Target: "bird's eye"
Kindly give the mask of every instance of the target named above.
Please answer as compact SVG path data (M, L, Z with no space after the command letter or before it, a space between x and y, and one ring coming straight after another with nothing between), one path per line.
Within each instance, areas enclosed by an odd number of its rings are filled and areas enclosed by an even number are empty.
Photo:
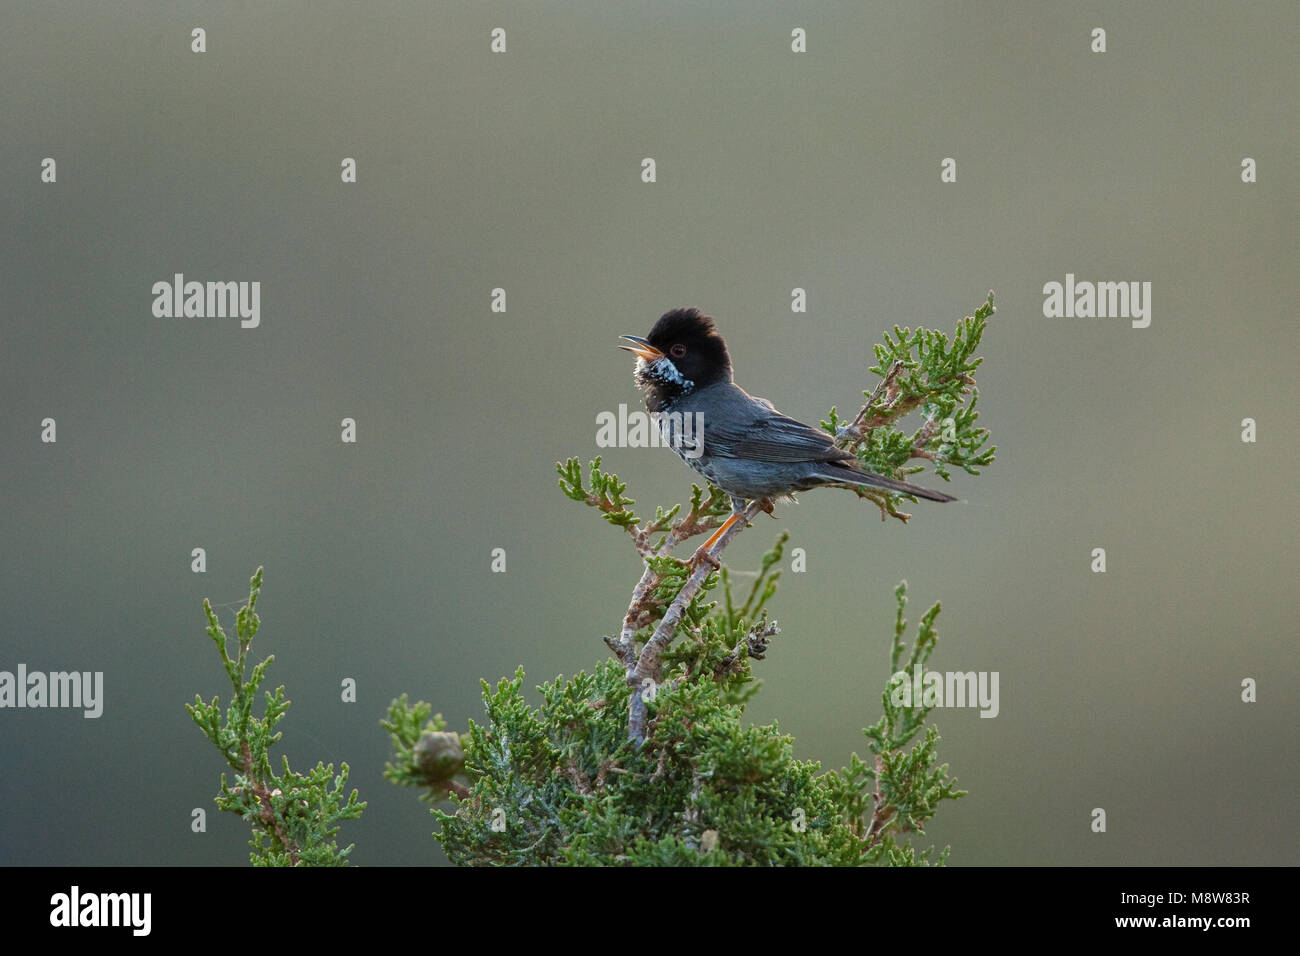
M673 344L669 350L669 354L674 358L681 359L686 353L686 347L681 344Z

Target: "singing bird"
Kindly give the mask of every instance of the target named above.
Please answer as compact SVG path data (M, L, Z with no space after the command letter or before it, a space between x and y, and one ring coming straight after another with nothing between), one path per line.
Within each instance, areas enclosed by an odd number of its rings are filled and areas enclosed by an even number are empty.
M664 313L646 337L623 335L635 344L618 346L638 356L634 378L643 391L648 411L657 413L666 441L693 469L731 497L732 514L696 552L691 561L693 566L704 560L717 567L717 560L707 553L714 543L738 520L748 501L759 500L770 513L773 502L814 487L825 486L879 488L940 502L957 500L952 496L865 471L853 454L836 446L828 433L781 414L768 400L752 396L734 382L729 351L712 318L693 308Z

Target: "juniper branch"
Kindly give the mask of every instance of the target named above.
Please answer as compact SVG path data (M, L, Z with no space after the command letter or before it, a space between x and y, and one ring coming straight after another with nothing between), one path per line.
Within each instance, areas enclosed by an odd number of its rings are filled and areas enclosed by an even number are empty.
M249 649L260 623L256 608L264 571L259 567L250 581L249 602L239 610L236 620L238 655L232 660L227 649L228 639L209 601L202 603L208 623L207 632L217 648L233 692L223 717L218 696L207 702L196 695L194 703L185 705L194 721L237 773L234 787L229 786L223 773L217 803L220 810L237 813L253 825L250 861L257 865L346 865L352 846L340 849L334 841L339 821L359 818L366 805L354 790L346 796L349 766L342 762L338 776L332 766L320 762L305 775L291 770L287 756L282 758L282 772L276 773L271 767L270 748L282 738L275 728L290 707L282 686L265 695L265 714L260 718L253 713L261 682L274 659L273 654L248 670Z
M628 667L628 682L633 688L633 695L629 708L629 738L640 744L644 742L646 714L645 692L649 681L658 681L661 676L659 658L674 638L679 620L714 570L705 559L692 573L664 613L650 639L646 642L636 660L635 667ZM734 537L764 508L765 501L755 500L748 503L738 520L720 536L708 553L711 557L717 558Z

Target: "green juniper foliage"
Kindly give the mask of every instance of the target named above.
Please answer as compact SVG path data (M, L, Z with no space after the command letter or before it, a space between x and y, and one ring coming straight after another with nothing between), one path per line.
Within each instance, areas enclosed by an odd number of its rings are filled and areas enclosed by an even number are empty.
M891 680L882 696L883 718L864 732L875 760L869 767L855 753L832 785L837 803L848 808L850 823L856 833L866 834L865 861L914 866L919 861L910 845L897 843L894 832L922 831L941 800L964 796L947 773L948 765L934 766L939 735L935 727L924 724L934 705L924 706L919 701L906 706L895 703L893 690L905 679L911 681L915 674L922 674L937 642L933 623L941 608L935 603L922 618L906 664L901 664L907 648L903 640L905 629L906 581L895 589L897 608L891 657ZM906 747L924 727L925 736L910 749ZM946 859L950 848L945 848L937 859L941 865Z
M873 346L878 363L869 370L883 379L874 391L864 393L869 401L852 421L841 420L834 406L821 426L855 454L868 471L904 478L924 469L921 465L907 466L913 457L930 461L939 477L950 478L949 465L958 466L973 476L993 461L996 448L987 448L988 430L976 426L978 393L973 374L983 360L975 355L989 318L995 311L992 291L983 305L957 325L951 343L944 333L923 328L913 329L894 327L893 334L885 333L885 344ZM892 502L898 498L875 489L857 489L860 496L874 499L886 514L906 520L908 516L897 511ZM924 421L910 436L892 425L915 408L921 408Z
M358 801L356 789L344 800L349 771L345 762L336 777L332 765L317 764L306 776L293 772L285 755L279 775L272 770L270 749L283 736L274 729L290 706L282 686L265 694L265 714L261 719L253 715L259 687L274 658L273 654L254 666L247 677L248 651L261 622L254 610L262 582L263 569L259 567L250 581L249 601L236 615L238 658L230 659L227 638L209 601L203 603L208 622L207 633L216 645L234 693L224 715L217 696L208 704L196 695L194 703L186 705L189 715L235 770L235 787L229 787L224 772L216 802L221 810L237 813L252 826L250 863L262 866L345 866L353 846L340 849L334 840L341 820L358 818L367 804Z
M945 765L935 766L938 731L924 725L931 706L893 706L888 685L882 694L886 716L864 732L873 758L870 764L853 755L846 769L822 774L819 764L793 757L793 739L773 725L745 725L744 704L757 690L750 661L762 659L776 630L762 615L750 625L725 587L723 599L701 629L669 652L671 679L656 693L653 745L639 749L625 737L630 690L619 662L606 658L594 672L541 685L542 705L534 709L523 698L524 672L483 688L486 722L472 722L464 739L464 773L470 781L453 814L434 809L442 824L438 838L454 863L469 865L832 865L944 863L949 851L915 850L906 835L921 833L942 800L964 797ZM396 700L387 723L399 756L386 775L395 782L429 788L426 797L439 798L449 792L444 778L425 775L411 756L419 738L415 726L430 713L428 704L411 705ZM936 605L925 614L913 651L898 670L910 675L925 666L935 642ZM893 660L903 655L905 584L895 590L898 607Z
M786 535L763 557L756 579L741 600L726 569L692 568L669 553L678 543L718 527L730 509L722 491L695 487L686 516L677 505L641 523L620 479L592 460L585 476L577 458L556 465L564 495L598 509L608 522L629 532L644 566L619 634L604 638L614 654L587 672L541 685L539 708L523 698L524 672L482 689L487 719L453 735L428 704L394 700L384 725L392 737L396 755L385 775L396 784L422 787L427 799L456 798L453 812L433 808L442 826L436 835L453 862L464 865L923 865L944 863L949 853L911 844L943 801L964 796L935 754L939 737L922 700L900 705L890 698L894 680L922 673L935 647L937 603L924 614L910 652L904 641L906 584L899 584L891 654L891 681L882 693L883 718L864 732L871 759L854 756L842 771L822 772L818 763L794 759L792 739L773 725L746 725L743 708L759 687L752 668L768 654L780 629L768 615ZM876 351L880 381L857 416L846 422L832 409L823 427L871 471L902 478L921 469L908 464L914 458L930 461L944 479L953 465L975 475L993 460L987 430L976 427L975 352L993 307L992 292L978 311L959 324L951 341L939 331L896 329ZM898 495L877 489L855 489L889 516L907 520ZM924 422L908 436L895 423L918 408Z
M387 762L384 776L396 785L426 787L423 799L439 799L450 792L463 796L468 791L454 779L464 768L465 758L458 734L445 731L446 722L440 713L430 719L431 707L422 701L409 706L405 693L390 705L388 719L380 722L393 740L396 762Z

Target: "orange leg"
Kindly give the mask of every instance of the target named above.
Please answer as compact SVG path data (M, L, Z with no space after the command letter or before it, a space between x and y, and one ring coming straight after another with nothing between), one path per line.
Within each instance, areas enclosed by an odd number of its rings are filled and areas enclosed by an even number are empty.
M697 567L701 561L707 562L715 568L721 567L717 558L708 553L713 546L740 517L740 513L736 512L729 516L725 522L700 546L689 561L689 566Z

